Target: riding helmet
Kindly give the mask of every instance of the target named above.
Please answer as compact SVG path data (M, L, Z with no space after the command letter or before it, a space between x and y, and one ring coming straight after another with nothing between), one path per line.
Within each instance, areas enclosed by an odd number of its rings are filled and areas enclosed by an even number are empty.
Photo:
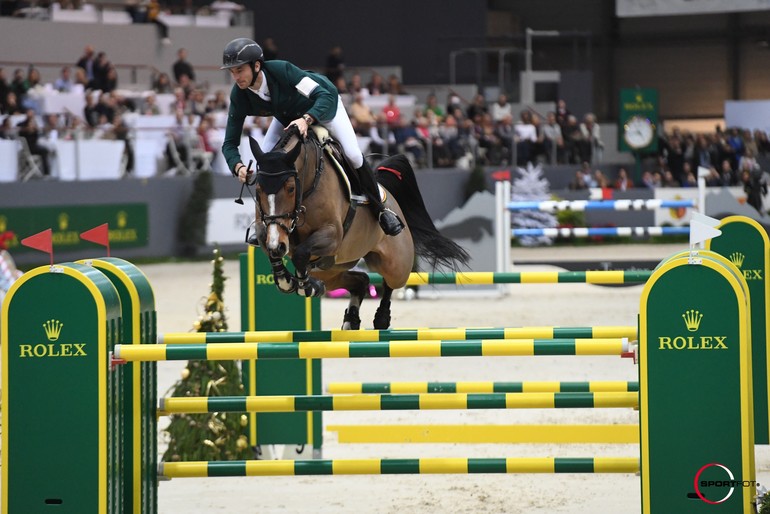
M237 38L228 43L225 48L223 54L223 66L219 69L227 69L236 67L248 63L253 63L257 61L263 62L263 49L254 41L247 38Z

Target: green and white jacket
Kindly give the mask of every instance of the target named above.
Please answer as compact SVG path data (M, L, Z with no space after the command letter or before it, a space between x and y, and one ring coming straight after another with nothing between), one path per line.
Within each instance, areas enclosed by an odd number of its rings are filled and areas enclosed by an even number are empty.
M261 69L270 94L271 101L267 102L249 89L242 90L234 83L230 96L230 104L225 137L222 148L223 154L231 171L241 160L238 149L241 139L244 122L247 116L272 116L284 126L307 113L320 123L330 121L337 113L338 92L336 88L326 77L319 74L303 70L287 61L272 60L264 62Z

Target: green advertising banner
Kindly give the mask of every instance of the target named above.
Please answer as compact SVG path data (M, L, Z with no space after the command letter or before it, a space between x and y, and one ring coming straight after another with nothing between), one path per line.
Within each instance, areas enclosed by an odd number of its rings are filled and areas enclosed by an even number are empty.
M620 97L618 125L618 150L629 152L645 152L656 151L658 146L657 136L658 118L658 93L656 89L642 88L620 89Z
M66 205L49 207L9 208L0 207L0 234L12 232L15 236L7 242L9 250L16 253L32 250L19 244L21 239L52 227L54 251L72 251L94 248L93 244L80 239L79 234L104 223L109 223L109 238L111 248L126 248L147 246L149 233L148 226L148 208L146 203L131 203L129 204L110 204L79 206Z

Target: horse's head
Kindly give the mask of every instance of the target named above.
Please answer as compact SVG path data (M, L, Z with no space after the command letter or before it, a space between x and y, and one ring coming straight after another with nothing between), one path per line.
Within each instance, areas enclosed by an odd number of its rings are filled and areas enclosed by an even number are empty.
M257 164L256 200L257 206L257 216L263 225L265 238L261 243L271 258L278 259L286 255L289 249L289 236L296 226L302 209L301 187L295 162L302 148L302 142L298 139L288 152L281 149L263 152L256 140L250 137L250 146Z

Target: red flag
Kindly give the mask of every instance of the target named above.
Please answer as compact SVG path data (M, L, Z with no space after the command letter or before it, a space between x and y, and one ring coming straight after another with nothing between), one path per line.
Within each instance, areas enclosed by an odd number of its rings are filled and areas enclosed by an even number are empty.
M53 266L52 237L52 229L51 228L21 240L22 245L50 254L51 264Z
M103 224L81 233L80 236L81 239L107 247L107 256L110 256L109 236L108 223Z

